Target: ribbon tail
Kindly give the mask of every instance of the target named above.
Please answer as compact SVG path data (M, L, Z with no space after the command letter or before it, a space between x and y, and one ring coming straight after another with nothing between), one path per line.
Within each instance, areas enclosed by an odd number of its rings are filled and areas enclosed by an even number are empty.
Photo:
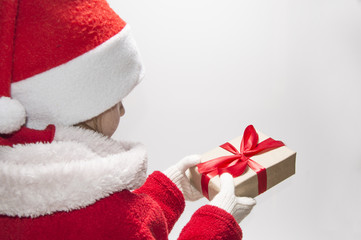
M207 174L202 174L201 177L201 183L202 193L209 201L209 193L208 189L209 183L211 179L212 178L217 175L217 171L212 171L214 172L211 172Z
M256 172L258 180L258 189L259 195L267 190L267 173L266 168L254 161L250 159L248 161L248 166L253 170Z
M261 169L257 174L258 182L258 190L259 194L261 194L267 190L267 172L265 168Z
M201 176L201 180L202 194L209 200L208 184L209 184L210 179L206 174L202 174Z
M240 160L236 162L231 163L233 164L225 168L219 168L218 171L218 175L222 175L224 173L230 173L234 178L242 175L246 169L247 165L247 161L244 161Z

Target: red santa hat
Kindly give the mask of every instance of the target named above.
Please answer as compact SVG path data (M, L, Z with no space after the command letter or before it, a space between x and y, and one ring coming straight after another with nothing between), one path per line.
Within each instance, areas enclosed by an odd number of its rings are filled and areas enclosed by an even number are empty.
M50 124L72 125L89 119L102 113L122 100L137 84L143 76L143 69L138 51L130 32L130 28L109 6L105 0L64 0L60 1L38 0L25 1L13 0L4 0L0 6L0 134L8 134L18 130L25 122L28 127L40 130Z

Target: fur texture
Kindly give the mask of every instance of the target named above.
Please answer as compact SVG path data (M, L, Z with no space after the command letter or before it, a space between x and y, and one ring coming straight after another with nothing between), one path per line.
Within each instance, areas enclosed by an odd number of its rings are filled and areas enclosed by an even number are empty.
M69 211L87 206L115 192L125 189L131 190L139 187L144 183L146 176L146 153L143 147L139 144L123 142L118 142L89 130L71 127L58 127L53 142L49 144L42 144L14 145L13 148L4 146L0 148L0 214L11 216L29 216L34 217L48 214L58 211Z
M0 97L0 134L6 134L19 130L21 126L25 123L25 118L26 116L24 107L22 106L20 102L15 99L12 99L8 97Z
M139 55L134 41L130 32L130 28L127 24L124 29L118 34L96 48L64 64L52 69L19 82L12 84L12 96L20 101L24 106L28 115L27 124L28 128L41 129L45 127L49 124L72 125L89 119L100 114L113 106L119 102L139 83L143 76L143 69Z

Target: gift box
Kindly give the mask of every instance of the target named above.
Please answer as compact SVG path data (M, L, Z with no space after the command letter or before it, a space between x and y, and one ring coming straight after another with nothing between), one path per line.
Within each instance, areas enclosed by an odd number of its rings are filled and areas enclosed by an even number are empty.
M206 197L210 200L220 191L220 182L219 175L226 172L232 174L234 178L236 196L255 197L281 182L294 174L295 174L295 165L296 153L284 145L282 141L277 141L256 130L251 124L246 129L243 135L232 140L202 155L201 163L195 167L190 168L189 177L192 185L200 191Z

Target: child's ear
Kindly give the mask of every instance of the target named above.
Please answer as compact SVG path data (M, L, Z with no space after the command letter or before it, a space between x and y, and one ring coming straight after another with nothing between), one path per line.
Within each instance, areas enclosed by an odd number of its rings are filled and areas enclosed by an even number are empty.
M97 118L100 116L96 116L98 117L95 117L91 119L74 125L75 126L90 130L98 132L99 128L98 130Z
M110 137L114 133L118 126L119 122L119 118L124 115L125 111L121 102L97 116L89 120L77 124L73 126L76 126L81 127L85 129L89 129Z

